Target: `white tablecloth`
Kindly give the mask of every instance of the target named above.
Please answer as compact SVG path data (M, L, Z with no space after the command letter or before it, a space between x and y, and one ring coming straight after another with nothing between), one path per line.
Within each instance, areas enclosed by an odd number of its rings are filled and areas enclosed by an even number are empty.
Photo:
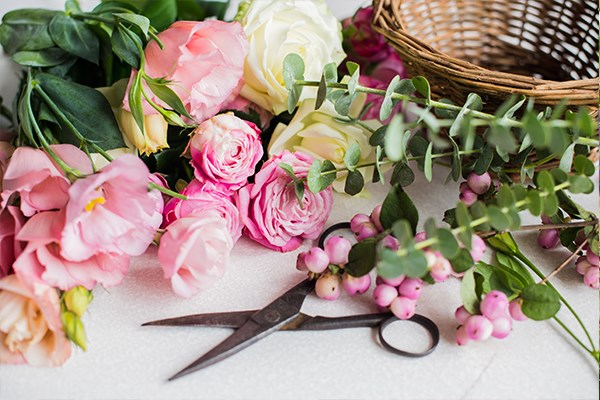
M95 290L95 299L84 319L88 340L88 352L77 350L63 367L54 369L2 365L0 373L0 399L234 399L247 398L298 399L302 398L331 399L396 398L429 399L598 399L598 365L586 354L553 322L515 322L512 333L504 340L493 339L459 348L454 342L454 310L460 305L459 280L453 280L425 288L416 310L435 321L440 328L441 338L437 351L422 359L402 358L387 352L376 343L374 331L368 328L318 332L282 332L274 334L225 361L173 382L165 380L224 339L232 331L218 328L168 328L139 326L145 321L194 313L230 311L260 308L305 277L294 269L296 252L281 254L267 250L243 237L235 247L230 267L225 276L207 291L189 300L176 297L163 277L153 248L132 262L130 273L119 287ZM574 268L567 268L553 281L578 312L598 344L599 292L586 288ZM442 185L447 172L439 167L433 184L428 184L421 175L408 191L419 208L422 220L430 216L441 218L443 211L456 203L458 190L456 184ZM311 296L306 300L303 311L310 314L334 316L375 311L368 295L354 299L344 295L336 302L326 302ZM383 199L388 186L373 185L370 198L353 199L337 194L329 224L348 220L356 212L368 212ZM549 272L568 255L565 250L541 251L535 244L535 232L515 235L524 251L545 272ZM0 2L0 15L11 9L31 6L60 7L60 1ZM424 332L405 324L393 332L414 346L425 343L417 334ZM4 60L1 65L0 88L5 96L13 90L15 75L7 72L9 64ZM347 15L350 2L330 0L338 15ZM588 207L597 211L598 195L578 197ZM558 315L583 338L570 315L562 309Z

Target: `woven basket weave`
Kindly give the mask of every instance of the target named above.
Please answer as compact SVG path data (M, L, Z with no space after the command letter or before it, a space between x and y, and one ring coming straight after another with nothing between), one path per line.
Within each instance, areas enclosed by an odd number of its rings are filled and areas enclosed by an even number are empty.
M397 50L411 75L423 75L429 79L434 96L447 98L461 104L471 91L481 95L488 110L493 110L512 93L534 98L537 105L555 105L565 98L571 106L589 106L591 114L598 115L598 2L594 0L374 0L373 28L384 35Z

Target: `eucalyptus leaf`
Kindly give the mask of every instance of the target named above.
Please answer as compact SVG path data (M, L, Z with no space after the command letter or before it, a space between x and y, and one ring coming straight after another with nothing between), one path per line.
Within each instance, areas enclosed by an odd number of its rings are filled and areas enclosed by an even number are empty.
M417 76L412 78L412 82L418 93L422 95L426 100L426 104L429 104L431 101L431 89L428 81L425 77L421 76Z
M322 161L315 159L309 170L307 178L307 184L310 191L314 193L317 193L329 187L336 179L336 169L333 163L328 160Z
M364 186L364 178L362 174L359 170L355 170L349 172L346 178L344 190L346 193L353 196L361 192Z
M449 229L443 228L437 228L436 235L438 239L438 248L444 257L451 260L457 256L459 252L459 244L454 235Z
M450 258L449 260L452 266L452 269L457 273L461 273L466 271L470 269L474 265L474 261L468 249L464 248L459 248L455 256Z
M426 179L430 182L432 181L432 176L433 172L432 167L432 160L433 144L434 143L430 142L427 149L424 160L424 174Z
M344 163L346 167L351 172L355 171L357 165L360 160L361 153L360 150L360 146L357 142L353 142L347 149L344 158Z
M407 163L401 162L395 164L390 181L391 185L399 184L402 188L408 186L414 182L415 178L414 173Z

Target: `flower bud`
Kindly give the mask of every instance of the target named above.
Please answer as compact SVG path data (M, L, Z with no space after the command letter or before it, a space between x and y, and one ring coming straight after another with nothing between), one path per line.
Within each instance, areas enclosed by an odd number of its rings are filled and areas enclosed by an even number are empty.
M120 128L123 133L136 148L143 154L148 155L156 152L164 148L168 148L167 135L168 124L160 114L152 114L144 115L144 133L141 132L131 112L121 109L117 115Z
M475 172L471 172L467 178L467 183L470 189L476 194L481 195L485 193L489 190L491 183L491 177L488 172L478 176Z
M93 293L82 286L76 286L71 289L65 293L64 298L64 302L68 310L72 312L79 317L83 315L86 310L89 304L93 299Z
M334 236L329 238L325 244L325 251L329 258L329 262L333 264L340 265L344 265L348 263L348 255L350 251L352 246L350 242L346 239L342 237L338 236Z
M62 317L63 327L67 338L85 351L86 349L86 340L84 328L80 318L74 313L70 311L66 311L62 313Z

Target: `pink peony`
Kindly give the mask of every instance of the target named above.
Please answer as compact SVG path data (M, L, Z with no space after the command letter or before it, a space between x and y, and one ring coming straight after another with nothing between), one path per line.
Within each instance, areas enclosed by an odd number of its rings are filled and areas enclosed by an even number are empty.
M312 160L308 155L299 152L291 153L286 150L267 161L256 175L254 184L247 185L238 192L237 203L245 228L244 232L252 239L269 248L284 252L293 250L299 247L303 238L310 239L317 239L329 215L332 205L332 189L330 188L316 194L305 189L301 208L296 196L294 186L291 179L278 164L285 163L291 166L299 179L307 176Z
M191 164L194 168L196 178L201 181L210 181L216 184L232 190L236 190L245 185L249 176L253 175L256 165L263 155L263 151L260 139L260 132L255 124L243 120L230 113L218 115L204 122L197 127L190 142L190 150L192 158Z
M72 261L82 261L100 253L124 254L134 256L142 254L152 242L155 233L162 221L161 214L156 212L158 200L162 201L161 196L156 196L148 191L149 170L138 157L131 155L123 155L98 172L74 183L69 190L69 201L66 207L66 220L61 239L61 256Z
M380 34L374 31L371 26L371 22L373 15L373 8L370 6L356 11L355 15L342 21L345 48L348 48L349 52L358 57L360 61L371 63L379 62L387 58L394 50L390 45L386 43L385 38Z
M11 143L3 141L0 141L0 194L3 189L3 180L4 174L8 165L9 160L15 150Z
M0 363L14 364L27 363L36 366L60 366L71 356L71 346L62 329L60 314L60 303L58 294L55 289L40 282L33 283L32 288L23 285L16 275L9 275L0 280Z
M164 46L162 51L156 42L151 41L145 49L145 73L154 78L164 77L174 82L169 86L180 97L191 116L199 123L218 113L231 96L235 96L241 87L244 61L248 50L248 42L240 24L236 22L226 22L214 20L199 21L177 21L158 35ZM155 103L167 106L147 88L145 90ZM155 114L156 110L144 101L145 114ZM124 108L130 111L127 94L124 100Z
M59 242L65 219L65 211L49 211L36 214L23 226L16 239L28 242L27 246L14 263L14 272L22 278L24 283L43 281L62 290L68 290L79 285L91 289L98 283L106 287L119 284L127 272L129 265L129 255L102 252L83 260L73 261L62 256Z
M25 222L25 218L18 207L12 206L8 206L5 208L0 210L0 279L11 273L12 266L15 260L21 253L25 244L15 239L15 235L19 232Z
M216 212L207 211L200 214L188 216L177 220L167 227L166 233L162 236L158 252L158 256L164 271L165 278L170 279L173 290L177 295L188 298L210 285L224 274L233 244L225 219Z
M240 214L233 202L232 195L210 182L201 182L197 180L192 180L188 186L182 192L183 195L187 196L187 200L172 198L166 205L164 211L164 226L168 226L178 219L186 217L192 214L199 215L213 210L219 213L226 222L234 243L241 237L242 225Z
M26 147L19 147L14 151L4 175L3 190L1 195L2 201L0 206L5 207L9 202L13 194L18 193L20 197L20 207L25 216L31 216L36 212L63 208L68 200L69 181L43 150ZM57 155L71 167L77 169L83 173L92 173L92 168L89 159L85 153L72 145L52 145L52 148Z

